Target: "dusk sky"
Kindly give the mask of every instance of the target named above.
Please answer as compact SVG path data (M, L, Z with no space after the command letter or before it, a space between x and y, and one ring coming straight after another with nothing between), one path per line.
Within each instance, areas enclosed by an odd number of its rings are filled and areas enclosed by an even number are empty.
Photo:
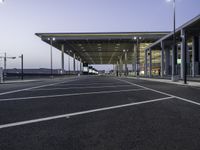
M25 68L50 68L50 46L40 40L41 39L34 35L39 32L123 32L146 31L171 31L173 26L173 8L172 3L170 3L165 0L5 0L5 3L0 4L0 55L2 56L5 51L8 56L18 56L24 53L24 62ZM200 0L176 0L176 13L177 27L188 21L194 17L200 14ZM61 68L61 60L60 51L53 49L53 68ZM20 61L18 57L16 60L8 60L8 68L20 68ZM65 67L67 70L67 57L65 57ZM0 59L0 65L3 66L3 61Z

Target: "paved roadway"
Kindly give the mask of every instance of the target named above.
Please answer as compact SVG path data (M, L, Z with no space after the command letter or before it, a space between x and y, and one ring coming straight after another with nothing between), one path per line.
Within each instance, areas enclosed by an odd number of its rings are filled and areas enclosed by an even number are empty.
M122 78L95 76L84 76L82 77L73 77L66 79L62 79L46 80L42 82L7 84L0 85L0 150L96 150L199 150L200 146L200 89L191 87L156 82Z

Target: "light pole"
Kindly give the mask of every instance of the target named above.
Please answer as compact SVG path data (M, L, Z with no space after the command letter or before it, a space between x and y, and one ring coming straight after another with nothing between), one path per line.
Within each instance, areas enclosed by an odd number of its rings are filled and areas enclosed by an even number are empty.
M50 67L51 73L51 77L53 77L53 60L52 51L53 45L53 41L55 41L55 38L53 37L47 39L50 40Z
M175 64L176 58L175 59L176 47L176 37L175 33L176 27L176 1L174 0L167 0L165 1L169 2L173 1L173 47L172 54L174 57L172 62L173 62L172 66L173 64L174 68L172 68L172 80L174 80L174 76L176 73L175 67L176 68L175 66L176 62Z
M16 59L16 57L7 57L7 54L5 52L4 56L0 56L0 58L3 58L4 60L4 77L6 75L7 61L7 59Z
M6 70L7 66L7 59L16 59L16 57L7 57L7 56L6 52L4 57L1 56L0 58L4 58L4 70Z
M51 41L50 54L50 63L51 73L51 77L53 77L53 71L52 58L53 60L52 55L52 44L53 42L51 37L50 43Z
M173 53L174 57L175 57L176 50L176 37L175 32L176 18L176 12L175 7L176 9L175 5L175 3L176 5L175 0L173 0L173 8L174 12L173 15L174 13L173 20ZM173 73L174 73L173 76L177 73L174 72L177 70L174 69L177 68L175 66L176 62L175 64L176 58L175 58L174 58L174 63Z
M23 63L23 54L20 54L22 55L18 57L21 58L21 80L25 79L24 78Z

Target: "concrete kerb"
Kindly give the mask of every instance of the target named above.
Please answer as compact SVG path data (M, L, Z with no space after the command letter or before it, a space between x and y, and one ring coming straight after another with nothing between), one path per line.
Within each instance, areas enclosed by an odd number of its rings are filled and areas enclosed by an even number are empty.
M79 77L77 76L66 76L64 77L60 77L46 78L31 79L27 79L21 80L22 79L15 80L5 81L1 83L0 84L7 84L18 83L22 83L35 82L39 82L44 81L58 79L56 80L61 80L65 78L69 79L72 78Z
M21 83L34 82L38 82L43 80L41 79L37 79L39 80L35 79L33 80L15 80L9 81L5 81L2 83L0 84L8 84L17 83Z
M166 83L180 85L185 86L200 87L200 82L188 81L187 84L184 84L184 81L179 81L181 80L174 82L168 79L159 79L151 78L147 78L141 77L143 78L133 77L127 77L125 78L136 79L148 81L152 81Z

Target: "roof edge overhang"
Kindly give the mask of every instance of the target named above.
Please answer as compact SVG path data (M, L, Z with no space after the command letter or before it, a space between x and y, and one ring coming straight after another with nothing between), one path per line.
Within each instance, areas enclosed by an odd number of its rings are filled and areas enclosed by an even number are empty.
M200 21L200 14L198 15L182 25L175 30L175 34L177 34L181 32L181 30L186 28L194 24L195 22ZM171 32L167 35L158 40L146 48L146 50L147 50L154 47L163 41L167 39L168 39L173 36L174 32L173 31Z

